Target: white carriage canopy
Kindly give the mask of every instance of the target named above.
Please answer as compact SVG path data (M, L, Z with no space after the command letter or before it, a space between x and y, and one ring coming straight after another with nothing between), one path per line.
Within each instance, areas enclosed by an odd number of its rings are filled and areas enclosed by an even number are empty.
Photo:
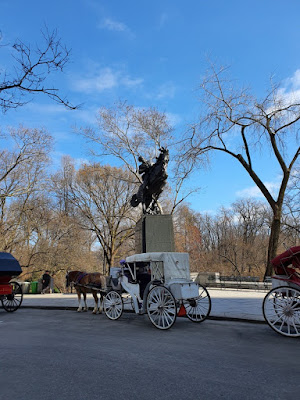
M166 252L152 252L150 253L144 253L132 255L127 257L126 260L127 263L133 263L138 262L151 263L163 262L163 272L166 283L172 279L184 278L182 279L190 279L189 257L188 253Z

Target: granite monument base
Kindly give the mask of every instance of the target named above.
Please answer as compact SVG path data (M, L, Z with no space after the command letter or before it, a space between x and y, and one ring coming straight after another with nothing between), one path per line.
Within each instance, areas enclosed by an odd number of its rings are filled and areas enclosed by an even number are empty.
M152 252L174 252L175 250L174 233L172 215L166 214L167 215L161 214L163 215L145 215L137 222L135 230L135 250L137 254L141 253Z

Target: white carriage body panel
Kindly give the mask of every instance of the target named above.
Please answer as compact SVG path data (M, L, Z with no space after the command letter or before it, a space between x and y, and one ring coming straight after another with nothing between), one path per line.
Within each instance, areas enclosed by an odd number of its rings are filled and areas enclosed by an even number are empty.
M197 283L190 280L182 279L174 279L169 282L167 286L175 298L176 300L191 299L195 298L199 296L199 287Z
M188 253L166 252L154 252L148 253L137 254L127 257L126 260L127 263L142 262L146 262L150 263L150 268L152 263L163 263L163 270L164 280L166 284L173 279L181 278L185 279L190 280L189 256Z
M300 288L297 284L290 281L288 279L286 275L276 275L272 277L272 287L273 289L278 287L285 286L291 287L291 288L300 290L298 289Z

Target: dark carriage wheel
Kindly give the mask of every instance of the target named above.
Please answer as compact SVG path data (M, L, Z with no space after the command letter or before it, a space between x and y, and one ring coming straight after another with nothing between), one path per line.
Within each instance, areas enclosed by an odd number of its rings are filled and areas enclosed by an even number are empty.
M188 318L192 321L197 323L202 322L209 316L211 309L211 300L208 292L207 289L200 285L199 286L199 296L193 299L185 300L183 300L183 304L186 310L186 314Z
M12 294L6 295L4 295L1 299L2 305L4 309L8 312L13 312L17 310L20 306L22 302L23 298L23 294L21 286L16 282L11 282L12 290Z

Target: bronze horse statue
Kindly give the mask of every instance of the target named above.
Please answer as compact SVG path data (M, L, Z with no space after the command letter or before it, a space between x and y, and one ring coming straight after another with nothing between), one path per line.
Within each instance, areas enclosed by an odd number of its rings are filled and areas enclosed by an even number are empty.
M132 196L130 203L132 207L135 207L142 203L143 209L143 214L161 214L162 212L161 208L158 203L158 198L162 192L167 180L167 167L169 160L169 151L161 146L160 150L160 154L157 158L155 163L153 164L146 160L140 156L139 160L141 163L138 171L141 176L142 174L142 183L139 188L137 193Z
M106 289L106 278L103 274L99 273L86 273L82 271L69 271L66 275L66 287L74 287L76 291L78 298L78 307L77 312L86 311L88 310L86 299L86 293L92 293L95 303L93 311L93 314L101 313L102 311L103 295L101 291ZM98 293L100 293L100 302L98 308ZM81 305L81 294L83 295L83 299L84 305Z

